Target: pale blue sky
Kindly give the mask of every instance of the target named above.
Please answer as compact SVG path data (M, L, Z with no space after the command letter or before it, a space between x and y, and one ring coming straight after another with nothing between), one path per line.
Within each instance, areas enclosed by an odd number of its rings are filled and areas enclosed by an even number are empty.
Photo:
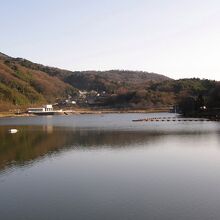
M214 0L145 0L41 0L0 0L0 12L1 16L0 23L1 29L0 38L1 52L16 57L23 57L42 64L59 67L71 70L99 70L118 69L141 70L164 74L173 78L198 77L220 80L220 0Z

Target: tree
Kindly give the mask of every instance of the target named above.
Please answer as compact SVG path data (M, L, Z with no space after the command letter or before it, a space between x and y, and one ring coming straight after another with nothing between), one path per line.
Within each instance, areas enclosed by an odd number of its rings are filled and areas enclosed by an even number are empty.
M215 88L211 90L210 95L209 93L208 106L210 108L220 108L220 83L216 84Z
M195 112L196 108L196 102L194 98L192 97L183 97L179 102L178 104L180 109L182 113L182 114L186 116Z

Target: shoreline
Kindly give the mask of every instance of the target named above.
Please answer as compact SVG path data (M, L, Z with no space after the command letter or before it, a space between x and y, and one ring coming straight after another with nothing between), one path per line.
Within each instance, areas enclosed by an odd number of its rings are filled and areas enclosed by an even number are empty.
M118 114L135 113L160 113L165 112L169 113L169 109L125 109L127 110L119 109L95 109L75 109L71 110L64 110L58 114L55 115L65 115L63 116L82 114ZM11 117L31 117L36 116L38 115L25 113L19 113L11 112L7 111L9 112L0 112L0 118Z

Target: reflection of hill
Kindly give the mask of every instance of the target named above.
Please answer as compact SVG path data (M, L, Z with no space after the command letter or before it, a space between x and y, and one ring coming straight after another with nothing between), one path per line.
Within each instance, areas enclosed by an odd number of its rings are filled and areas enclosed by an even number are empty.
M133 146L138 143L148 143L148 141L154 141L160 137L163 137L158 134L154 135L144 132L112 131L103 131L99 130L95 131L83 130L76 130L56 128L50 127L19 127L19 132L12 135L8 133L8 127L0 127L0 137L1 141L0 146L0 169L11 163L22 164L33 160L48 154L69 148L86 149L90 148L105 147L111 147L116 148Z

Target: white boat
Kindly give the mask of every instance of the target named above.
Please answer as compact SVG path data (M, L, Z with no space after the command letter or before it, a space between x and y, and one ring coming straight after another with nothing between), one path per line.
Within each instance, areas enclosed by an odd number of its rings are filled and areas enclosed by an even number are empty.
M11 134L16 133L19 131L16 129L9 129L9 133L13 133Z

